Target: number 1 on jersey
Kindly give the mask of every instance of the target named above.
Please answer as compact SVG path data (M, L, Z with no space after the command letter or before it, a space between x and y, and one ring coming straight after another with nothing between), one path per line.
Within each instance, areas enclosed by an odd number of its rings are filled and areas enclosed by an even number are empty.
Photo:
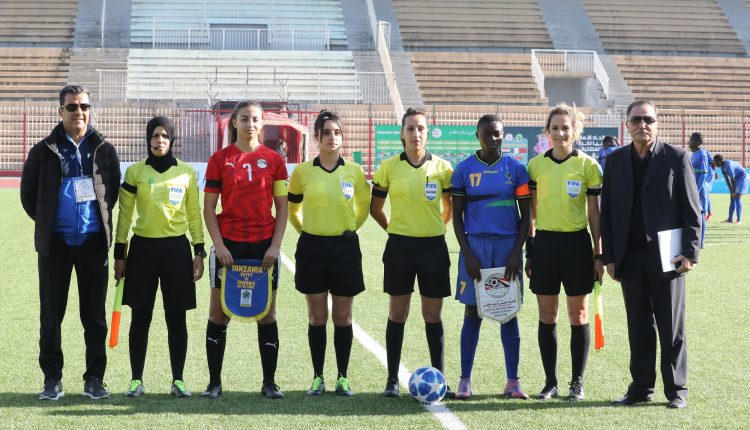
M248 177L248 179L251 183L252 181L252 173L251 164L247 163L246 163L242 165L242 167L247 169Z
M479 186L481 178L482 173L475 173L469 175L470 182L472 187L476 187Z

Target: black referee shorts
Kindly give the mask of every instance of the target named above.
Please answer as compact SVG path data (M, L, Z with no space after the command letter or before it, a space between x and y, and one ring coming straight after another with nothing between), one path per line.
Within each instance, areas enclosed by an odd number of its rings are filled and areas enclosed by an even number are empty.
M573 232L537 231L532 252L532 275L530 281L530 288L533 293L539 295L559 295L561 282L567 296L580 296L592 293L595 278L592 243L588 230L583 230Z
M131 238L130 247L126 260L126 272L125 285L123 293L123 303L134 309L153 309L157 289L160 281L164 308L171 310L187 310L196 308L196 294L192 268L193 257L189 241L184 235L176 237L158 238L147 238L135 235Z
M365 290L362 268L362 258L358 236L355 232L348 231L342 236L322 236L314 235L303 232L300 236L295 254L296 266L295 281L296 289L304 294L315 294L329 291L333 295L347 297L353 297Z
M413 293L415 277L418 283L421 296L432 298L443 298L451 295L450 276L450 258L444 236L428 237L411 237L393 234L389 234L382 260L384 264L384 291L390 295L404 295Z
M228 249L234 260L245 259L253 259L262 260L272 241L272 237L259 242L238 242L230 240L226 238L222 238L224 244ZM215 248L212 246L209 258L209 271L212 288L221 288L221 270L222 266L216 257ZM278 281L279 261L277 260L272 267L271 276L272 274L272 290L278 289Z

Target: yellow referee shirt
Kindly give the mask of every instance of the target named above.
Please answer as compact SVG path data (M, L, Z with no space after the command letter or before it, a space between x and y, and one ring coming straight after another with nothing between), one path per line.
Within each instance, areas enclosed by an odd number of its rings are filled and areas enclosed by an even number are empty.
M327 171L321 165L317 156L314 160L301 163L295 167L290 178L288 199L289 205L289 221L297 231L322 236L340 236L346 231L357 231L365 221L369 213L370 189L361 166L353 162L346 162L341 157L332 171Z
M528 162L529 184L531 189L536 191L537 203L536 222L535 226L537 230L564 232L571 232L585 229L588 223L587 218L586 205L587 195L600 195L602 183L602 174L601 169L597 161L585 153L575 150L564 160L557 160L552 157L552 149L543 154L537 156Z
M115 243L127 243L133 216L133 208L137 209L138 217L132 231L139 236L149 238L157 238L181 236L189 229L193 245L204 242L203 228L196 175L192 166L179 160L177 166L172 166L163 173L157 172L143 160L128 167L119 194L119 212L115 239Z
M383 161L373 176L373 184L388 190L391 208L391 218L387 229L388 233L412 237L434 237L446 234L445 224L441 216L441 202L443 192L450 193L451 186L450 182L453 170L449 162L428 152L423 163L419 166L414 166L408 160L404 152Z

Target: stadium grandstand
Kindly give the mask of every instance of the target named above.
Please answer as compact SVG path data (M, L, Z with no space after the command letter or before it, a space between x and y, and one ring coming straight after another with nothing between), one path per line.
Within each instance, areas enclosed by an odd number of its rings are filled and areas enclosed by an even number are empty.
M167 114L178 125L177 155L191 162L204 162L218 146L218 120L232 102L242 99L259 99L269 110L310 129L319 108L336 108L344 117L346 156L360 160L369 174L375 168L375 130L378 125L396 125L406 106L425 107L433 126L472 125L482 113L499 113L508 127L541 127L548 107L562 101L574 103L589 115L587 126L618 128L622 142L629 141L624 123L624 107L636 98L652 99L660 109L661 135L669 143L684 146L691 131L702 131L707 148L747 165L750 106L750 0L632 0L628 2L613 0L256 0L250 7L234 0L2 0L0 6L0 173L19 176L28 148L45 135L57 120L57 91L67 83L81 83L90 88L94 110L92 121L116 146L123 162L143 158L142 129L152 114ZM300 151L300 159L315 156L317 145L308 141Z

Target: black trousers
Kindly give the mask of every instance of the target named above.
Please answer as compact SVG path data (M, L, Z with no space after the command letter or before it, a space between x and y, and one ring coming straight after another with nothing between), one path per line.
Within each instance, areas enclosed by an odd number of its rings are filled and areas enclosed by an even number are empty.
M103 233L89 234L85 243L79 246L68 246L62 239L53 238L49 256L38 255L39 288L40 298L40 346L39 363L45 377L61 380L64 361L61 343L61 324L65 316L72 271L75 267L78 284L80 320L83 326L86 349L86 371L83 376L84 380L94 377L103 379L106 366L106 355L105 344L107 332L107 326L105 314L105 303L108 281L108 253Z
M653 393L656 379L656 351L657 331L661 352L661 361L660 365L666 398L671 400L676 397L687 398L687 353L685 327L685 287L684 276L668 279L648 270L649 262L648 254L644 251L631 253L626 256L621 270L620 277L627 316L628 334L631 354L630 369L632 381L627 392L639 396Z

